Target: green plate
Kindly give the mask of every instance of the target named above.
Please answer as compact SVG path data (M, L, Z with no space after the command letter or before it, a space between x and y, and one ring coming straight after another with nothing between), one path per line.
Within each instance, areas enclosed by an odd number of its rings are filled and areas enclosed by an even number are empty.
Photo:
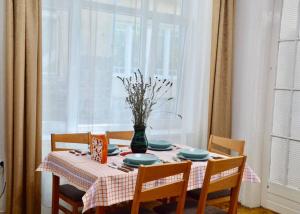
M153 148L164 149L171 147L173 145L169 142L164 140L152 140L148 142L148 145Z
M136 164L126 161L126 159L124 159L123 162L125 165L132 167L137 168L141 165L143 164ZM162 162L159 160L151 164L150 165L158 164Z
M206 156L202 158L198 158L186 157L182 155L179 153L177 155L178 158L186 160L197 161L208 161L206 160L210 159L210 155L209 154Z
M172 146L171 146L167 148L154 148L150 146L148 146L149 151L150 150L157 151L168 151L172 150Z
M150 165L154 163L158 160L159 160L158 157L152 154L132 153L134 154L129 154L125 156L125 160L130 163L135 164L137 164Z
M112 152L108 152L108 156L114 156L119 154L120 153L120 149L117 149Z
M118 146L114 144L108 144L108 152L111 153L118 149Z
M179 155L180 154L185 157L188 158L193 158L200 159L205 157L210 153L206 150L199 149L193 148L185 148L187 149L182 149L179 151Z

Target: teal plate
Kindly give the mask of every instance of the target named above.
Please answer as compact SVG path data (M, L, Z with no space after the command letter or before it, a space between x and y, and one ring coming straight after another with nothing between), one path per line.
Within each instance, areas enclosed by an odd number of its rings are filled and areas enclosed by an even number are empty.
M152 140L148 142L148 145L153 148L164 149L171 147L173 145L169 142L164 140Z
M178 158L186 160L197 161L206 161L210 159L210 155L206 155L208 156L202 158L198 158L186 157L178 153L177 156Z
M118 146L114 144L108 144L108 151L109 153L113 153L114 151L118 149Z
M181 149L178 153L185 157L188 158L193 158L200 159L205 157L210 153L206 150L199 149L193 148L189 148L185 149Z
M154 151L168 151L172 150L173 147L171 146L167 148L154 148L150 146L148 146L148 149Z
M149 165L155 163L158 159L159 161L158 157L152 154L147 154L147 153L145 154L135 153L133 154L129 154L125 156L125 160L128 162L132 163L133 164L140 164Z
M108 152L108 156L114 156L119 154L121 150L119 149L117 149L112 152Z
M141 165L143 164L136 164L129 162L126 161L126 159L124 159L123 162L125 165L132 167L137 168ZM161 163L161 161L159 160L151 164L148 165L152 165Z

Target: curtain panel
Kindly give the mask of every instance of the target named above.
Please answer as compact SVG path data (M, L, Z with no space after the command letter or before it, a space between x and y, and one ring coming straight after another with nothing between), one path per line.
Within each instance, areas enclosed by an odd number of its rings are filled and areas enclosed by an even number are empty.
M39 0L7 0L6 3L6 145L6 158L7 168L6 172L7 178L7 207L7 213L40 213L40 176L35 170L41 159L41 74L41 24L40 20L41 14L41 4Z
M208 136L212 135L211 134L224 137L231 137L232 93L233 51L234 16L235 10L235 0L213 0L212 30L211 57L210 89L209 90L209 121Z

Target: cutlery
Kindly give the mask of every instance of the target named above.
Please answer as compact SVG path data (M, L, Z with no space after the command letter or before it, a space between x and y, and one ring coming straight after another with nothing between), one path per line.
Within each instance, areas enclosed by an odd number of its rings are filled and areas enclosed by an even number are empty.
M123 165L120 167L127 169L131 171L134 171L134 168L124 165Z
M174 156L175 157L172 157L173 160L177 162L181 162L181 158L180 160L179 158Z
M177 150L182 148L176 145L173 145L173 147Z
M158 159L163 163L170 163L170 161L166 161L162 159Z
M217 156L211 156L212 158L217 160L218 159L225 159L223 157Z
M124 168L116 166L111 164L108 164L106 165L112 168L117 169L124 172L129 173L127 172L131 171Z
M119 167L123 168L127 170L134 171L134 168L133 168L129 166L124 165L124 164L119 166L114 162L111 163L111 164L117 167Z

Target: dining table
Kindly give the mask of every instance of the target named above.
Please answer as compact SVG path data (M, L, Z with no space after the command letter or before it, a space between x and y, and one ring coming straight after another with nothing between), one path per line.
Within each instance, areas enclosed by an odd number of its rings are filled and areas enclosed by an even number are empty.
M85 192L85 193L82 199L83 203L83 212L84 212L92 208L96 208L96 213L105 213L105 207L123 202L133 200L136 181L138 172L138 168L130 171L124 171L111 167L111 163L117 166L123 164L124 156L119 154L114 156L109 156L106 164L100 164L99 162L92 160L89 155L78 155L71 153L68 151L55 151L48 154L36 170L39 171L53 173L52 199L52 210L53 208L53 203L58 202L58 198L53 198L58 195L59 185L59 179L63 178L72 185ZM188 185L188 190L196 189L201 187L203 183L207 162L208 161L193 161L192 163ZM175 145L170 151L153 151L149 150L146 152L157 156L161 162L160 164L171 163L180 161L176 155L183 148L192 148L185 145ZM260 179L253 169L246 164L243 175L243 182L259 183ZM177 175L150 182L145 184L144 188L150 188L172 182L177 179L180 179L181 175ZM226 176L235 172L235 168L214 176L212 179L215 179ZM210 153L211 158L228 158L228 157L214 153ZM129 151L129 148L121 147L124 152Z

